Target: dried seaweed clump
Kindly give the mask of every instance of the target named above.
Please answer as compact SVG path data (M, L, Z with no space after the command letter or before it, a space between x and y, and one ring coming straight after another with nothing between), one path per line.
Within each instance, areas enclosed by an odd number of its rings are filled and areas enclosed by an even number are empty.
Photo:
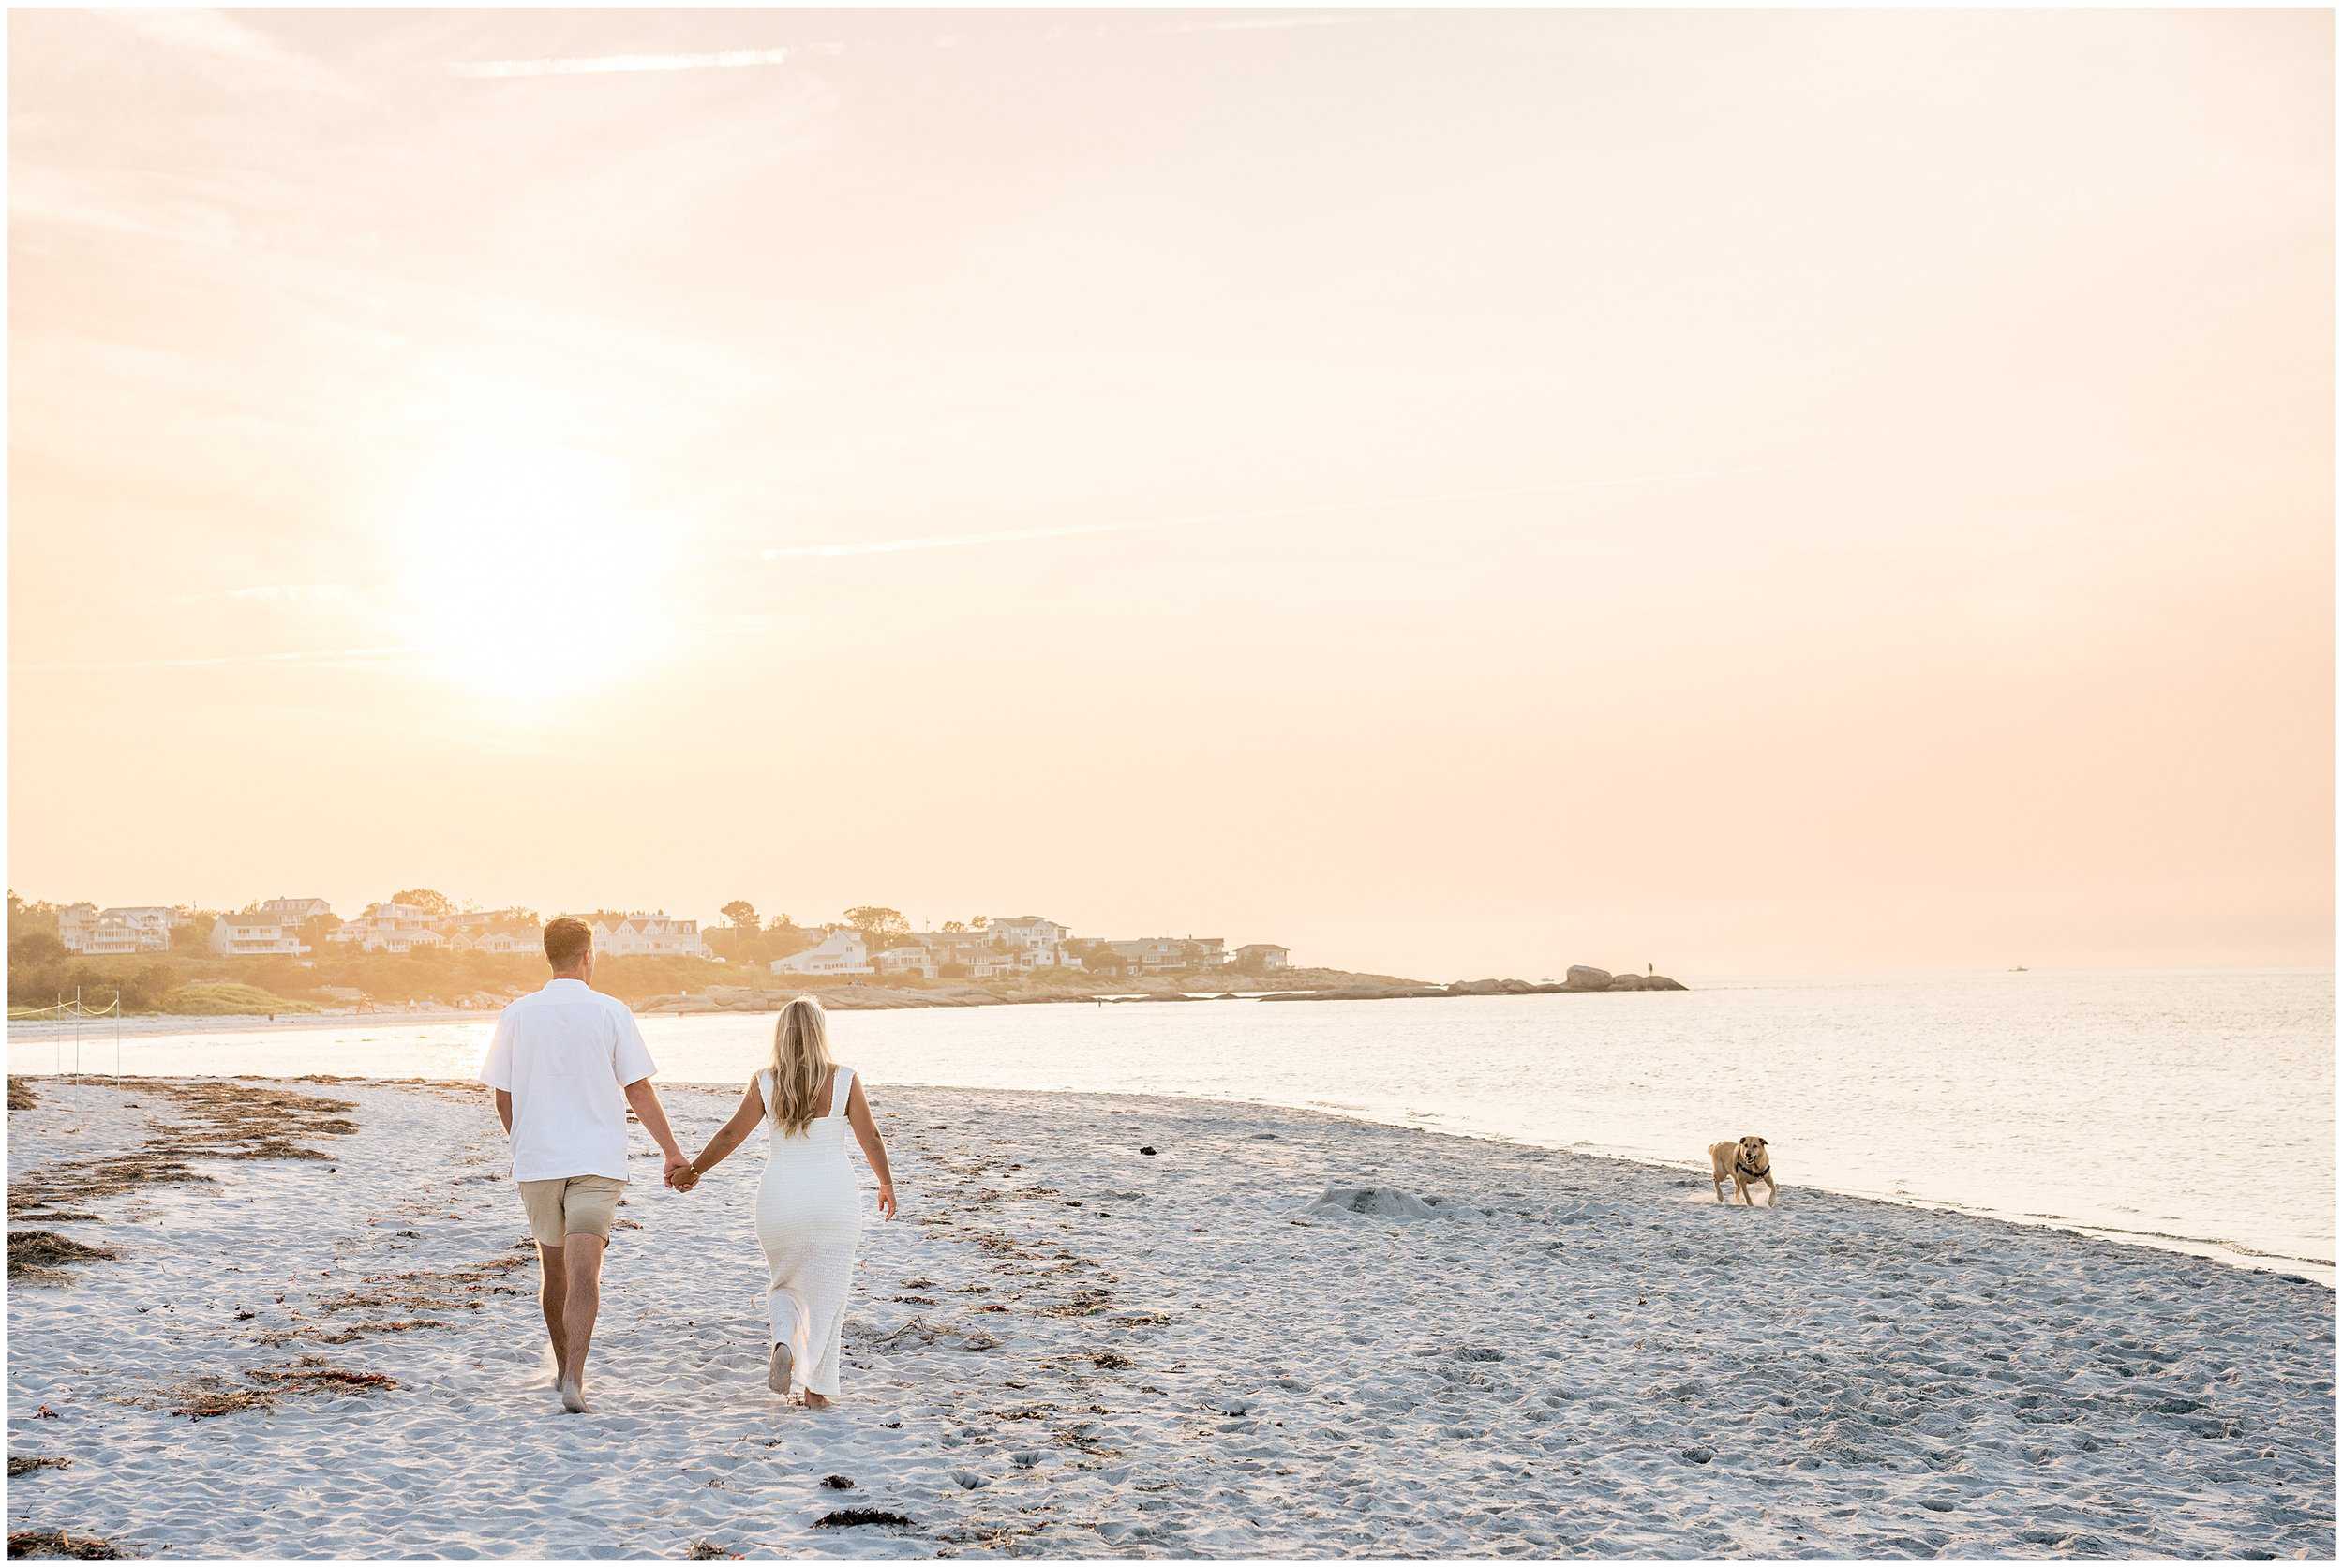
M172 1411L198 1420L248 1410L270 1411L280 1398L325 1393L372 1392L398 1387L396 1381L386 1374L354 1371L334 1366L322 1357L306 1356L287 1366L247 1369L243 1376L254 1386L247 1386L220 1376L205 1376L182 1386L173 1396L183 1401Z
M7 1539L9 1558L69 1558L90 1560L109 1560L127 1558L130 1554L114 1545L95 1536L72 1535L61 1531L29 1530L10 1532Z
M187 1119L156 1125L155 1134L137 1150L92 1160L69 1161L27 1172L9 1184L8 1212L12 1217L55 1219L62 1207L126 1194L146 1187L209 1183L212 1179L188 1164L195 1159L294 1159L321 1161L330 1157L294 1142L306 1137L349 1135L358 1127L339 1113L356 1109L354 1103L229 1081L143 1081L146 1092L168 1098Z
M12 1280L54 1281L66 1279L65 1266L81 1262L113 1259L118 1255L110 1249L84 1245L52 1230L10 1231L7 1243L7 1277Z

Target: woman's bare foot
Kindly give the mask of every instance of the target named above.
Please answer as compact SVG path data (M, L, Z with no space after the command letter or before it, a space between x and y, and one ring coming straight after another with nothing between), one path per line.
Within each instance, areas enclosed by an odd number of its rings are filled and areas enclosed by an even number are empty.
M582 1384L575 1381L565 1379L557 1385L564 1411L572 1413L587 1413L589 1409L584 1398Z
M772 1347L769 1360L768 1386L769 1390L786 1397L790 1391L793 1366L793 1352L789 1344L777 1342Z

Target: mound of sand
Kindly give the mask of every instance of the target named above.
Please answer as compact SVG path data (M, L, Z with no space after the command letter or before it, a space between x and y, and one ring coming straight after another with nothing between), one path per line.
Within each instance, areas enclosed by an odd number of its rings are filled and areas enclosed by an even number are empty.
M1341 1217L1359 1216L1411 1220L1478 1217L1486 1211L1445 1197L1423 1197L1397 1188L1329 1187L1321 1197L1309 1205L1306 1214Z

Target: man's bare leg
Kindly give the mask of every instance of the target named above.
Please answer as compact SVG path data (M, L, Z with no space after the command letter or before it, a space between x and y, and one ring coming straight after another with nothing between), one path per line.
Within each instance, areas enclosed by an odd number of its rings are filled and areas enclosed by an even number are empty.
M557 1386L567 1380L568 1351L564 1328L564 1303L566 1294L565 1254L564 1247L539 1243L538 1249L541 1265L540 1304L556 1362Z
M562 1313L568 1349L560 1384L564 1409L574 1413L586 1411L584 1369L599 1307L599 1276L606 1244L604 1238L583 1233L566 1236L563 1247L567 1286Z

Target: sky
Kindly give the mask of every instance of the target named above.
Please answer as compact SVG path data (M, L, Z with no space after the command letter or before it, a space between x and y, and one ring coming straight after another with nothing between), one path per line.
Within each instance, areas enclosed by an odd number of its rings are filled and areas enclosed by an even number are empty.
M9 16L9 885L28 897L218 906L318 894L343 913L416 885L490 906L660 908L709 920L732 898L807 922L875 902L921 920L1039 912L1088 934L1284 943L1298 962L1440 978L1652 964L1679 978L1923 967L2331 963L2333 956L2333 19L2317 13L17 12Z

